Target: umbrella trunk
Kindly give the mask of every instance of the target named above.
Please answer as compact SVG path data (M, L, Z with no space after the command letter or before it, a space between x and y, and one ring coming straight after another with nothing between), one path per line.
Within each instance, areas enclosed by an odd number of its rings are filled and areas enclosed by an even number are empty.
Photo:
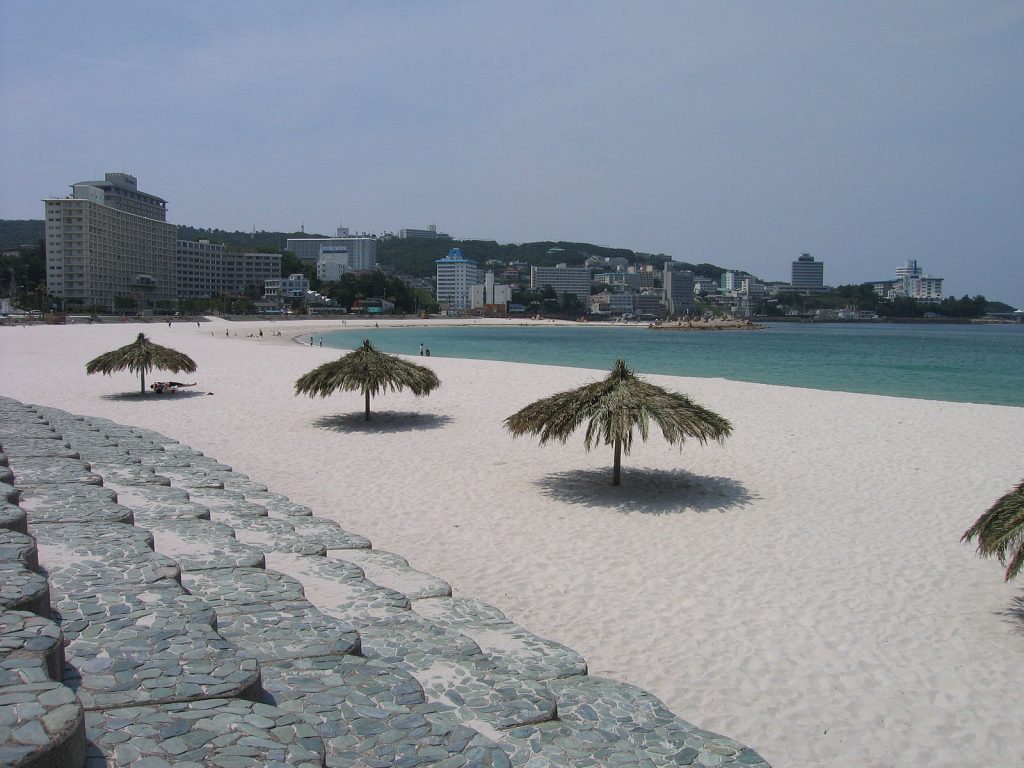
M614 442L613 480L612 481L612 486L619 486L621 483L621 440L617 438Z
M370 392L367 390L365 393L365 420L370 421Z
M141 390L141 394L145 394L145 370L140 371Z

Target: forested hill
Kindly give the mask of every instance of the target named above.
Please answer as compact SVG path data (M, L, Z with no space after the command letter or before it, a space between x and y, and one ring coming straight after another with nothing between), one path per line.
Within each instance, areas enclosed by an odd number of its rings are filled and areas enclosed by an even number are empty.
M43 220L12 220L0 219L0 249L10 249L28 245L37 245L39 241L43 239L45 230Z
M507 263L517 261L536 266L551 266L561 263L580 266L589 257L625 257L631 264L646 263L658 265L671 258L666 255L639 254L629 249L601 246L587 243L546 241L517 244L500 244L492 240L455 240L447 238L428 239L385 237L378 242L378 262L399 272L418 277L433 277L435 273L434 261L446 255L452 247L461 247L465 255L483 266L489 259ZM179 226L178 238L186 240L206 239L229 246L233 250L248 250L283 251L288 238L315 237L329 237L321 234L297 232L290 233L265 231L245 232ZM38 243L44 236L44 222L40 220L0 220L0 248L9 248ZM724 269L710 264L682 265L703 275L718 277Z

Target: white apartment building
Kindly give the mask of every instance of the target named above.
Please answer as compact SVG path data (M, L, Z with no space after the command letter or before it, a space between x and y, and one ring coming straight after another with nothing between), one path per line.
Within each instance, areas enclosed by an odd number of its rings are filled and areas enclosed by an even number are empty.
M436 299L440 305L451 310L460 311L470 309L470 286L480 283L479 269L476 262L465 257L461 248L451 248L446 256L435 261L436 269Z
M323 246L320 250L320 254L316 263L317 275L318 279L325 282L339 282L342 275L354 271L351 266L351 253L347 247Z
M511 287L507 285L495 284L493 271L489 271L485 274L483 284L469 285L470 309L477 309L482 308L487 305L507 305L511 299Z
M175 270L178 299L201 299L222 296L241 296L253 291L262 292L267 279L280 278L282 254L262 253L229 253L225 245L212 243L208 240L191 241L177 240L175 253Z
M896 280L877 283L873 286L876 293L890 300L899 297L907 297L931 303L939 303L943 298L943 278L937 278L926 275L918 265L916 260L907 260L903 266L896 269Z
M367 236L350 236L348 228L338 227L336 236L332 238L289 238L286 242L286 250L292 251L301 261L313 264L318 264L322 251L326 249L330 253L339 248L346 248L349 254L348 261L349 271L368 271L374 269L376 263L377 241L375 237Z
M136 177L123 173L107 173L103 181L84 181L71 185L72 196L44 199L47 289L50 294L64 300L67 304L113 310L117 298L134 299L142 308L153 308L158 302L172 307L177 298L175 279L175 246L177 227L166 222L166 200L138 191Z
M310 291L310 282L302 273L295 273L286 278L280 277L266 280L264 284L264 298L280 301L285 299L304 298Z
M571 267L563 263L552 267L539 267L535 266L531 268L531 290L549 286L558 294L560 301L565 294L573 294L580 302L588 302L592 280L591 271L587 266Z

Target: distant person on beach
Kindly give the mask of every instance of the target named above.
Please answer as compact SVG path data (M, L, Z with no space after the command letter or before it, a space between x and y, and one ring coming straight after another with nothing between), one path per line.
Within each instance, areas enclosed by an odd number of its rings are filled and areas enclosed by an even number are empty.
M429 348L426 348L425 351L425 356L430 356L431 353L430 352Z
M421 343L419 349L419 355L422 356L424 355L425 347L423 343Z
M319 347L323 348L322 347L323 345L323 341L322 337L319 337Z
M314 338L312 335L310 338L310 346L313 346L314 344Z

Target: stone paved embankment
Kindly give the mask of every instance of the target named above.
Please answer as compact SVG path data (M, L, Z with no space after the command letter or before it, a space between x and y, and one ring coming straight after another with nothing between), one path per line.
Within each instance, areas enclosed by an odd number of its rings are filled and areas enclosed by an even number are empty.
M369 541L208 457L154 432L0 398L0 766L133 766L140 768L175 766L489 767L606 766L768 766L753 750L680 720L653 696L630 685L588 676L585 661L571 649L533 635L488 605L453 596L446 582L414 570L399 555L373 550Z

